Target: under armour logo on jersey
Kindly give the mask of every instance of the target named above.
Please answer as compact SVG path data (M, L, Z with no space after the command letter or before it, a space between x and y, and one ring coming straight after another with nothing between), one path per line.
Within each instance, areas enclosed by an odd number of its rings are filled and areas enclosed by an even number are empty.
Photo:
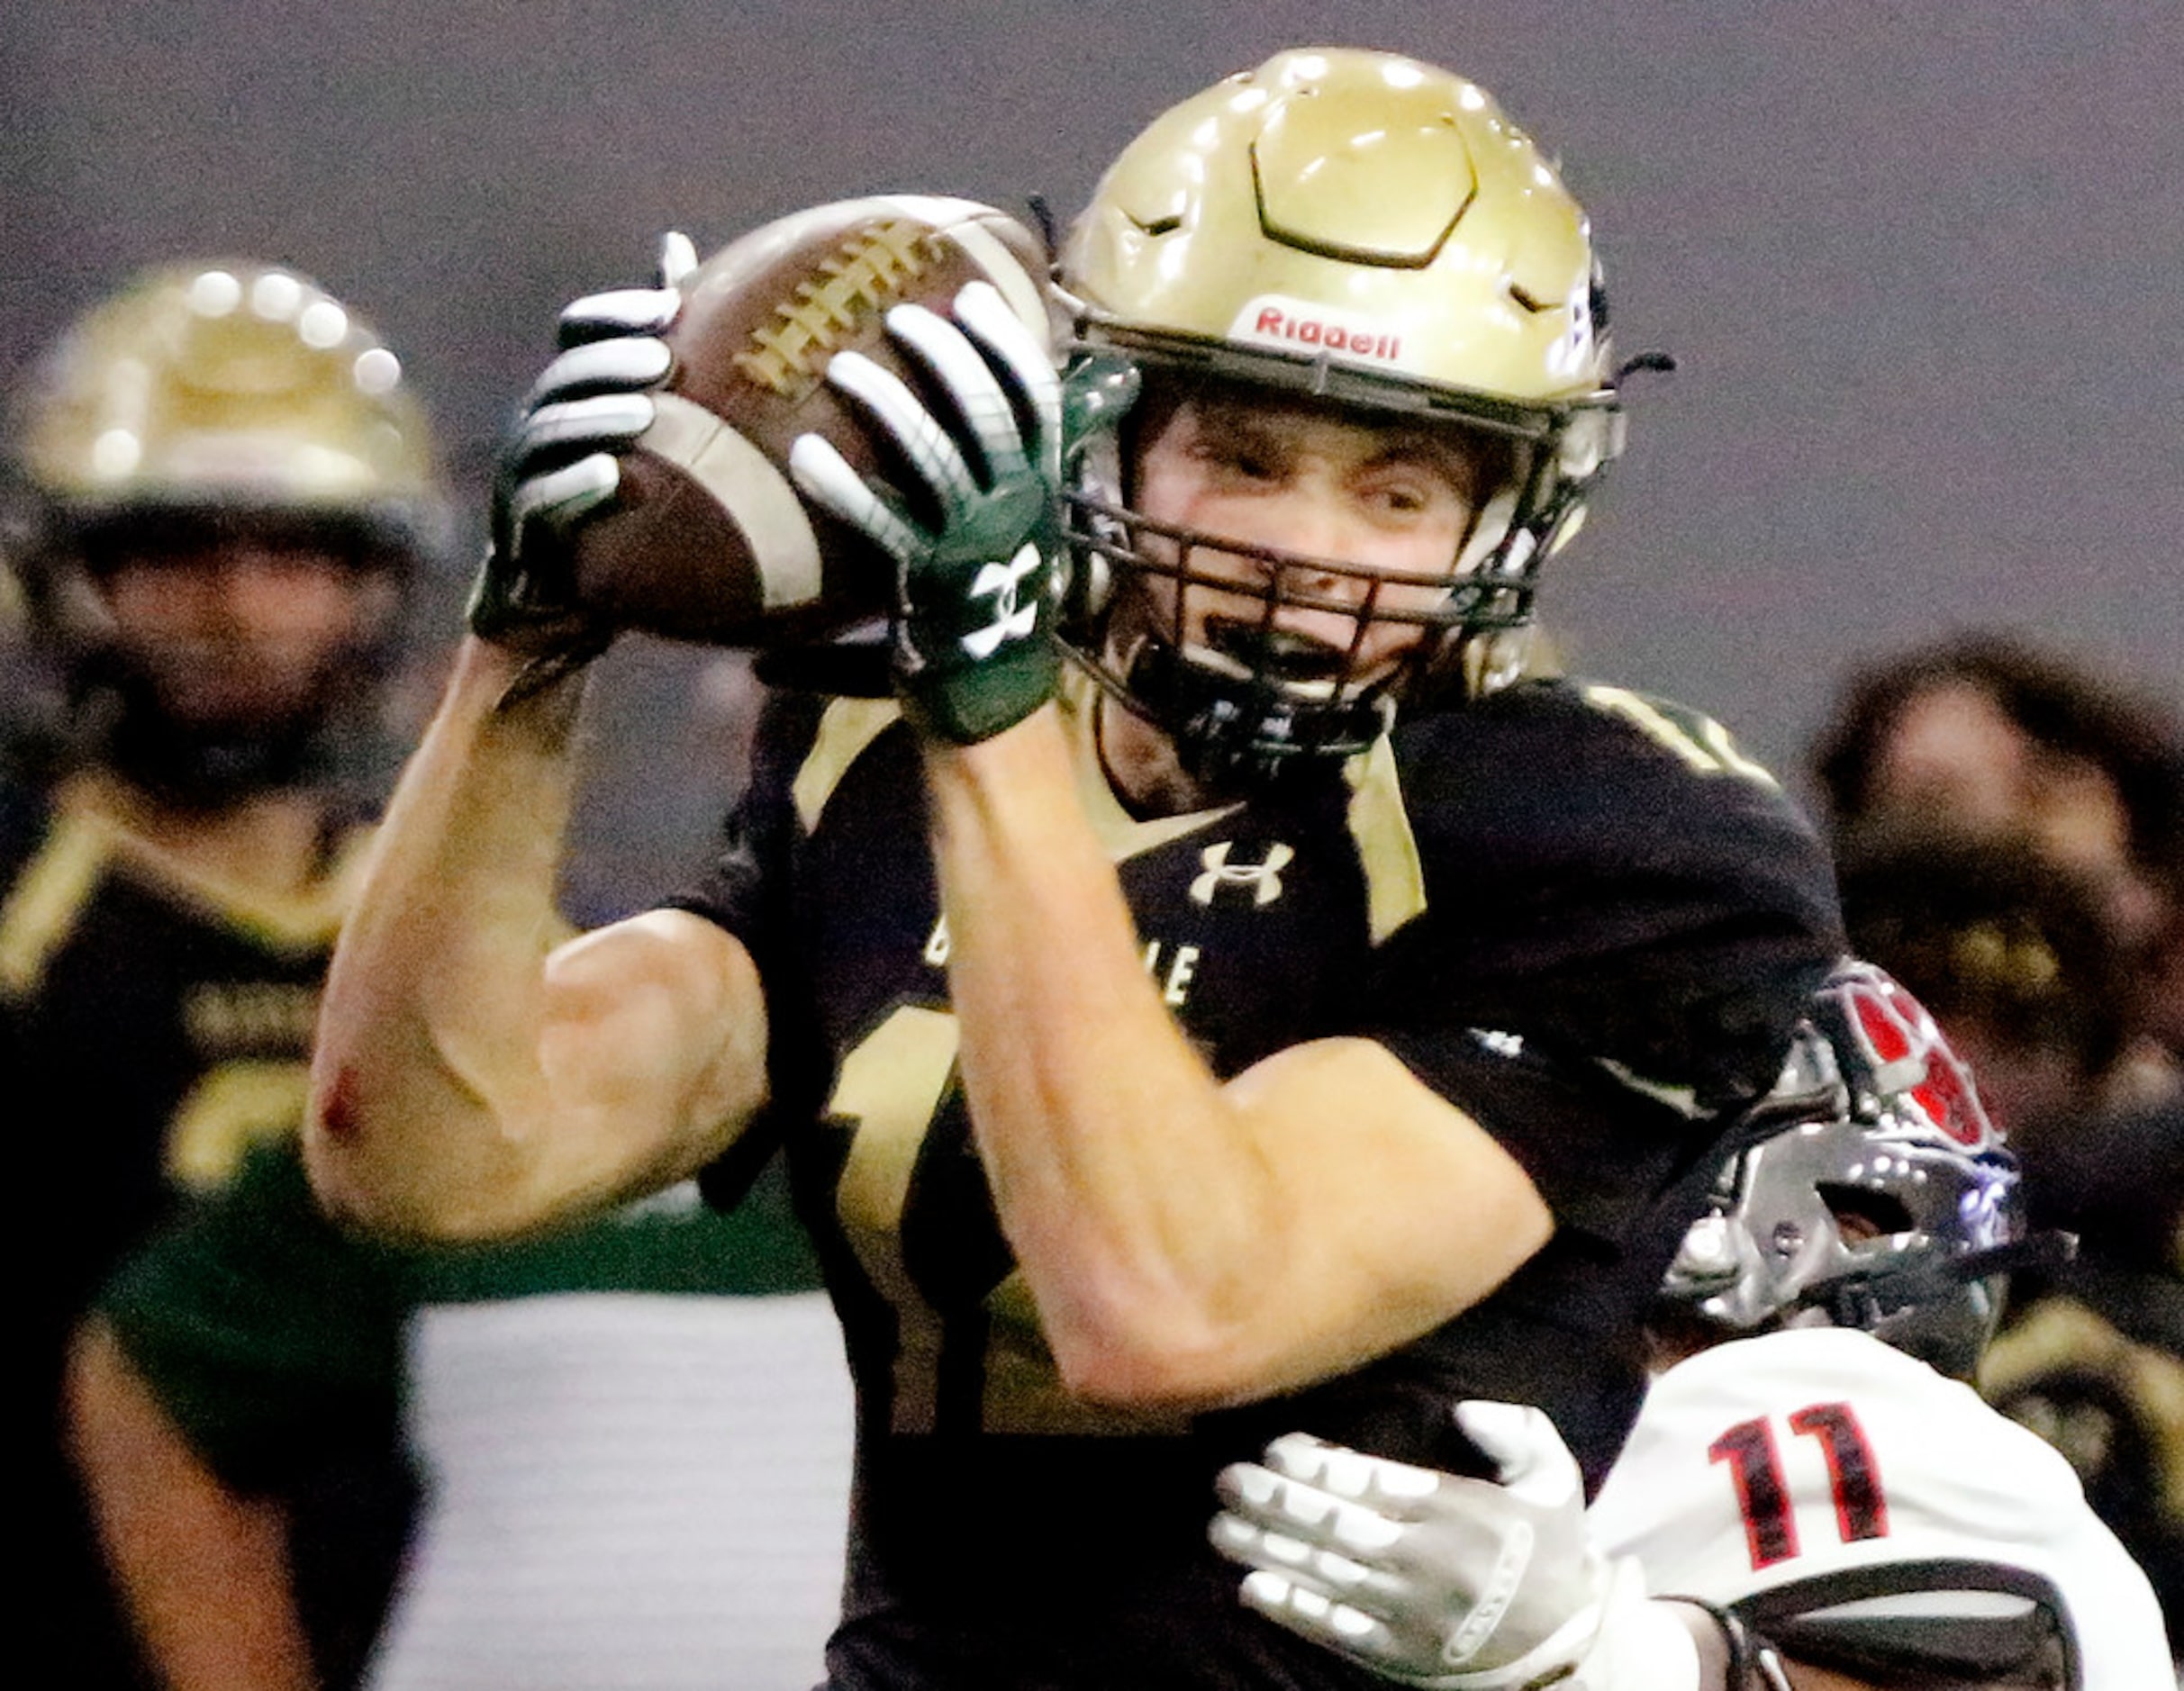
M966 655L978 661L989 657L1006 640L1024 638L1036 629L1038 602L1021 603L1020 588L1024 579L1040 567L1042 556L1036 544L1027 543L1008 563L992 562L982 565L968 592L973 600L992 597L995 601L995 619L984 628L963 636L960 643Z
M1263 862L1230 864L1228 859L1234 842L1223 841L1204 848L1200 856L1206 872L1192 880L1189 896L1201 905L1211 906L1218 890L1224 887L1249 888L1255 906L1264 907L1280 898L1282 889L1280 873L1296 855L1291 846L1278 842L1270 846Z

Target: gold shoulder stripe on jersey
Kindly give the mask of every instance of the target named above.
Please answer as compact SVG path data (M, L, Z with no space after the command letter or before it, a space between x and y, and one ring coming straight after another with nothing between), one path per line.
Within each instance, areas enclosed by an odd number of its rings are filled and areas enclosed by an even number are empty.
M56 836L48 851L61 853L60 832L78 829L95 836L103 857L171 902L190 904L209 918L258 945L301 957L331 945L358 883L370 830L352 829L337 844L332 862L295 891L272 892L194 864L137 833L126 824L118 782L104 772L91 769L65 782L55 802ZM50 949L66 936L66 927L45 941ZM73 873L88 876L100 865L79 865ZM71 853L91 849L80 842L65 848ZM43 968L42 959L32 959L33 969Z
M61 807L42 846L23 867L0 911L0 996L25 998L38 987L51 955L65 943L113 851L118 831L113 822L96 813Z
M1421 857L1404 804L1391 746L1384 737L1350 764L1346 771L1353 789L1347 810L1347 826L1359 852L1366 889L1372 941L1378 945L1427 908Z
M899 718L900 710L893 701L844 698L832 701L824 712L812 746L792 783L791 793L800 822L808 835L815 829L826 804L847 770L871 742Z
M1779 789L1779 782L1768 769L1742 753L1721 723L1696 712L1681 711L1689 725L1670 713L1681 710L1623 688L1590 683L1579 690L1587 703L1621 719L1700 775L1731 774L1771 789Z

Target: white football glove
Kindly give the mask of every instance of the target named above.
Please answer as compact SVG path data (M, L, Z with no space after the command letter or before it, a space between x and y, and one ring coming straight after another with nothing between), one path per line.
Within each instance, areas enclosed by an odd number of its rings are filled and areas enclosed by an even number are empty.
M470 603L469 624L481 637L540 652L583 650L605 644L599 633L585 627L566 575L566 541L576 520L612 500L620 487L620 457L654 421L651 388L669 372L673 356L663 337L681 312L683 283L698 264L690 238L671 231L661 239L657 286L613 290L582 297L561 311L558 330L559 353L532 385L500 454L494 495L491 546Z
M1471 1400L1454 1411L1464 1433L1498 1465L1500 1484L1406 1466L1292 1433L1269 1445L1264 1464L1231 1465L1218 1482L1226 1509L1213 1522L1211 1539L1220 1552L1253 1569L1240 1587L1244 1604L1290 1630L1397 1681L1448 1691L1500 1691L1552 1684L1559 1691L1693 1691L1699 1682L1699 1651L1689 1629L1672 1609L1649 1602L1635 1560L1608 1561L1587 1536L1579 1468L1545 1415L1532 1406Z
M560 354L543 372L526 396L523 416L505 458L516 485L510 502L517 529L542 516L563 528L576 516L612 497L620 481L616 453L651 426L653 409L648 390L667 374L672 359L663 337L682 309L681 285L698 266L694 247L686 235L672 230L662 236L656 287L618 289L585 296L566 306L559 315Z

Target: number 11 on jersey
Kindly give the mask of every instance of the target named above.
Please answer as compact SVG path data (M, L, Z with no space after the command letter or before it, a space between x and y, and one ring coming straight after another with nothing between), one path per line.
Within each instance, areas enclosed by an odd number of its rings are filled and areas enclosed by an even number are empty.
M1814 1497L1813 1487L1793 1488L1785 1469L1782 1451L1770 1417L1757 1417L1733 1424L1708 1447L1711 1461L1726 1464L1745 1529L1752 1566L1756 1571L1799 1555L1799 1514ZM1844 1543L1887 1536L1889 1517L1877 1460L1850 1404L1839 1402L1811 1405L1784 1417L1792 1434L1814 1438L1824 1460L1827 1492L1838 1535Z

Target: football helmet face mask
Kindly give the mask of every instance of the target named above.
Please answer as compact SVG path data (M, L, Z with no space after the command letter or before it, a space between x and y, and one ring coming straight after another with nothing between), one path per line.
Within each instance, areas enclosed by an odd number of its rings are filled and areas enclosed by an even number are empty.
M400 588L443 543L448 512L424 416L394 356L354 314L307 279L272 265L231 261L165 266L142 274L81 317L53 348L22 404L14 435L18 476L27 494L26 533L15 557L32 638L61 669L77 749L180 801L217 804L240 792L313 776L331 744L331 722L379 675L397 640ZM330 657L324 681L267 719L208 724L184 719L115 616L104 587L116 570L140 564L190 570L240 547L327 558L365 580L355 631Z
M1954 1055L1923 1007L1882 971L1860 963L1841 967L1817 994L1775 1089L1753 1112L1754 1128L1765 1134L1732 1158L1717 1186L1711 1211L1691 1226L1664 1280L1663 1298L1712 1327L1751 1332L1818 1323L1862 1329L1952 1375L1968 1378L1999 1318L2007 1263L2025 1251L2025 1216L2016 1162L1988 1120L1965 1065Z
M1371 743L1402 700L1437 682L1484 689L1516 673L1538 565L1581 526L1586 499L1622 443L1602 300L1586 219L1533 145L1474 84L1392 54L1330 49L1286 52L1179 105L1150 126L1111 167L1059 257L1059 297L1076 320L1067 503L1074 574L1064 641L1108 691L1174 736L1187 761L1207 773L1264 779L1303 756L1346 755ZM1365 623L1390 616L1385 588L1412 585L1354 560L1316 558L1152 520L1131 502L1138 391L1149 383L1183 393L1208 381L1332 406L1346 420L1450 430L1475 461L1495 466L1431 609L1405 610L1420 634L1394 671L1337 661L1300 681L1280 631L1285 609L1337 606ZM1237 558L1256 566L1259 614L1217 640L1192 640L1180 607L1201 589L1234 592ZM1117 640L1115 607L1153 579L1171 583L1168 619ZM1201 567L1217 551L1227 568Z

